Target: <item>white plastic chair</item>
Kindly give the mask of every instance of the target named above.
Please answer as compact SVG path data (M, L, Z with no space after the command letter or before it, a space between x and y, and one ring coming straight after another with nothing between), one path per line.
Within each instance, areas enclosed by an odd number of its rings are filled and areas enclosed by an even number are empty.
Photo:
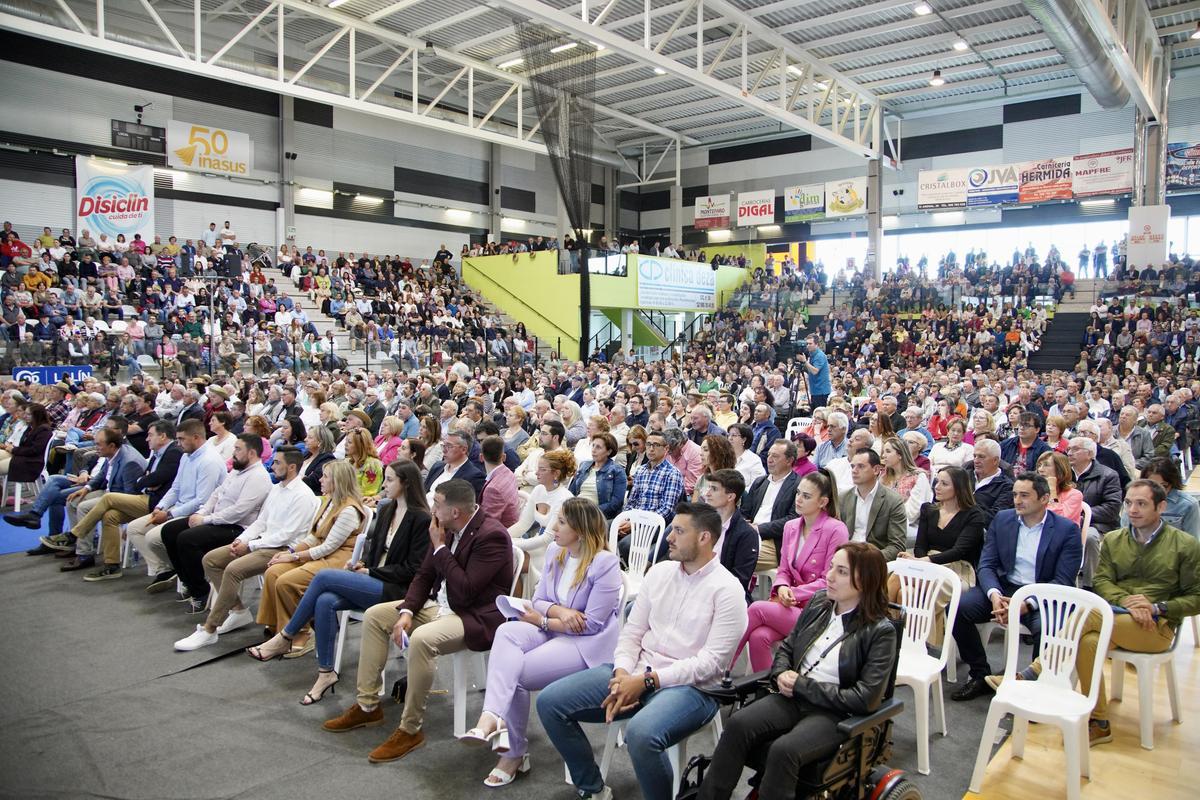
M1175 650L1181 636L1181 628L1176 634L1169 649L1160 653L1145 653L1129 651L1115 646L1107 655L1112 661L1112 687L1110 693L1110 700L1118 701L1122 699L1126 664L1133 665L1137 674L1141 747L1151 751L1154 747L1154 689L1159 666L1164 667L1169 701L1173 720L1177 724L1182 722L1182 712L1179 700L1174 661Z
M466 732L467 671L473 659L479 675L479 681L471 685L472 689L482 690L486 688L487 652L462 650L453 654L453 703L454 737L462 737ZM526 554L513 544L513 578L510 588L510 595L515 593L520 577Z
M1073 673L1086 619L1093 610L1101 616L1101 625L1095 652L1107 652L1113 625L1112 608L1098 595L1072 587L1050 584L1030 584L1017 589L1009 605L1009 628L1019 625L1020 610L1028 599L1036 599L1041 615L1042 628L1040 652L1041 672L1037 680L1016 680L1019 637L1008 636L1004 678L990 704L970 785L970 791L979 793L1000 721L1007 714L1013 714L1012 754L1016 758L1022 758L1029 721L1055 725L1062 730L1066 759L1067 800L1080 800L1080 776L1090 776L1090 759L1088 721L1096 701L1104 659L1094 659L1089 693L1086 697L1075 690Z
M624 736L626 721L622 720L608 725L604 750L599 767L602 778L606 778L616 750L624 745ZM673 775L672 797L679 793L681 779L688 762L687 751L689 741L702 731L697 731L667 749L667 755L671 763ZM705 727L712 733L714 750L724 730L719 708L712 720ZM568 770L568 783L571 783Z
M1087 533L1090 527L1093 513L1089 503L1082 503L1081 529L1081 545L1084 551L1086 551ZM1083 560L1086 556L1081 553L1081 564L1080 568L1082 571Z
M47 475L46 468L50 451L54 442L53 436L46 444L43 454L43 468L39 475L34 481L28 482L33 488L33 494L35 498L44 483ZM21 482L14 482L13 500L14 513L21 513L22 488L25 484ZM0 508L4 508L8 497L9 477L6 473L0 480Z
M1194 615L1190 617L1193 639L1193 648L1200 648L1200 615Z
M626 571L630 578L630 599L634 598L638 593L643 576L653 562L653 557L657 553L666 525L665 520L655 512L640 510L630 510L619 513L610 524L609 541L609 552L618 553L618 529L625 520L630 522L630 544Z
M917 730L918 772L929 775L929 706L932 693L935 721L943 736L948 736L941 675L950 654L944 645L936 658L927 652L928 641L935 629L938 599L947 591L951 597L945 608L945 639L951 638L961 596L961 581L954 571L944 566L912 559L902 559L888 563L888 573L898 575L901 586L900 604L906 609L906 619L896 679L896 684L909 686L913 688Z
M812 417L795 417L788 421L785 431L785 439L792 440L793 434L801 431L802 429L810 427L813 423Z

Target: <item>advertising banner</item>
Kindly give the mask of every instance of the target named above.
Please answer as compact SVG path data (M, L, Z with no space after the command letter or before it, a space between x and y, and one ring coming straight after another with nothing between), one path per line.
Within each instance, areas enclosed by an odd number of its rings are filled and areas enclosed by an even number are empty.
M118 234L124 234L127 240L140 233L143 240L151 241L154 233L154 172L152 166L127 166L76 156L76 231L88 230L97 239L102 232L115 242Z
M1142 269L1149 265L1160 266L1168 260L1168 230L1170 219L1170 208L1167 204L1156 206L1136 206L1129 209L1129 229L1127 249L1127 264L1132 268Z
M730 227L730 194L713 196L700 196L695 199L694 225L695 229L726 229Z
M1099 195L1128 193L1132 191L1133 175L1133 149L1129 148L1119 150L1077 155L1073 158L1071 179L1073 195L1077 198Z
M1069 200L1073 198L1072 185L1072 175L1073 157L1047 159L1042 161L1024 163L1020 166L1019 185L1019 203L1036 203L1055 200Z
M1000 165L974 168L968 171L967 207L982 207L1017 202L1019 195L1019 171L1017 165Z
M1168 189L1191 189L1200 188L1200 145L1181 143L1168 144L1167 163L1166 172Z
M167 157L169 166L189 168L226 175L245 176L251 172L251 149L250 138L247 134L220 128L172 120L167 124Z
M824 184L812 184L784 188L784 222L791 223L820 219L825 217Z
M825 213L827 217L839 217L866 214L866 200L867 182L865 177L827 182L825 186Z
M775 220L775 195L774 188L749 192L739 192L737 198L737 226L742 227L773 224Z
M919 172L917 201L919 209L961 208L967 206L968 169L945 169L943 170L923 170Z
M18 381L28 380L31 384L50 385L56 383L65 376L75 384L93 374L93 367L89 365L82 366L27 366L13 368L13 380Z
M684 311L711 311L716 309L716 271L706 263L642 255L628 256L634 264L637 276L637 300L639 308L646 309Z

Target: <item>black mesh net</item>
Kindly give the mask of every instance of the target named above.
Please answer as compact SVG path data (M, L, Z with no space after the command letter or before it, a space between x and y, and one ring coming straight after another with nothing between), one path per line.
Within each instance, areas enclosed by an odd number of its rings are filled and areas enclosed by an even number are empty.
M586 232L590 225L595 106L596 49L538 23L518 21L517 26L523 57L522 71L529 78L536 125L547 150L551 164L579 250L574 254L563 253L572 269L578 268L580 275L581 351L586 350L590 334L590 289L587 265ZM588 352L581 352L579 358L587 359Z

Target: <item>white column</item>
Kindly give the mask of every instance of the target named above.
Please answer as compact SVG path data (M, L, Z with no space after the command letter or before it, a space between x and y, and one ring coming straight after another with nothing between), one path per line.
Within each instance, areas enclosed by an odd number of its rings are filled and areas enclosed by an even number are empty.
M621 321L620 325L621 333L622 351L627 355L633 346L633 309L629 308L625 308L621 310Z

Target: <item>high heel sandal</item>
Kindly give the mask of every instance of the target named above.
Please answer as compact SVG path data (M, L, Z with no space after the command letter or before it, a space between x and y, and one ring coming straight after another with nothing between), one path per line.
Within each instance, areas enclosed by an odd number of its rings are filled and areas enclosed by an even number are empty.
M336 692L335 688L340 679L339 675L331 669L328 673L319 671L319 675L333 674L334 680L323 687L319 694L314 696L312 691L305 694L299 704L303 706L308 706L320 702L326 693L335 694Z
M476 727L472 728L462 735L458 737L459 741L471 746L486 745L494 745L493 741L505 730L501 721L489 712L485 712L496 720L497 724L497 728L489 733L485 733L482 728Z
M245 652L251 657L261 662L265 662L284 658L285 654L289 653L291 648L291 638L281 633L279 633L260 645L247 648ZM281 638L288 645L276 653L268 655L264 655L264 649L276 638Z
M487 788L499 788L511 784L518 776L529 772L531 767L529 754L525 754L522 758L515 771L510 774L497 767L492 770L484 780L483 783Z
M492 746L493 751L502 754L507 753L510 749L509 734L506 726L501 723L501 727L494 731L490 739L494 739Z

